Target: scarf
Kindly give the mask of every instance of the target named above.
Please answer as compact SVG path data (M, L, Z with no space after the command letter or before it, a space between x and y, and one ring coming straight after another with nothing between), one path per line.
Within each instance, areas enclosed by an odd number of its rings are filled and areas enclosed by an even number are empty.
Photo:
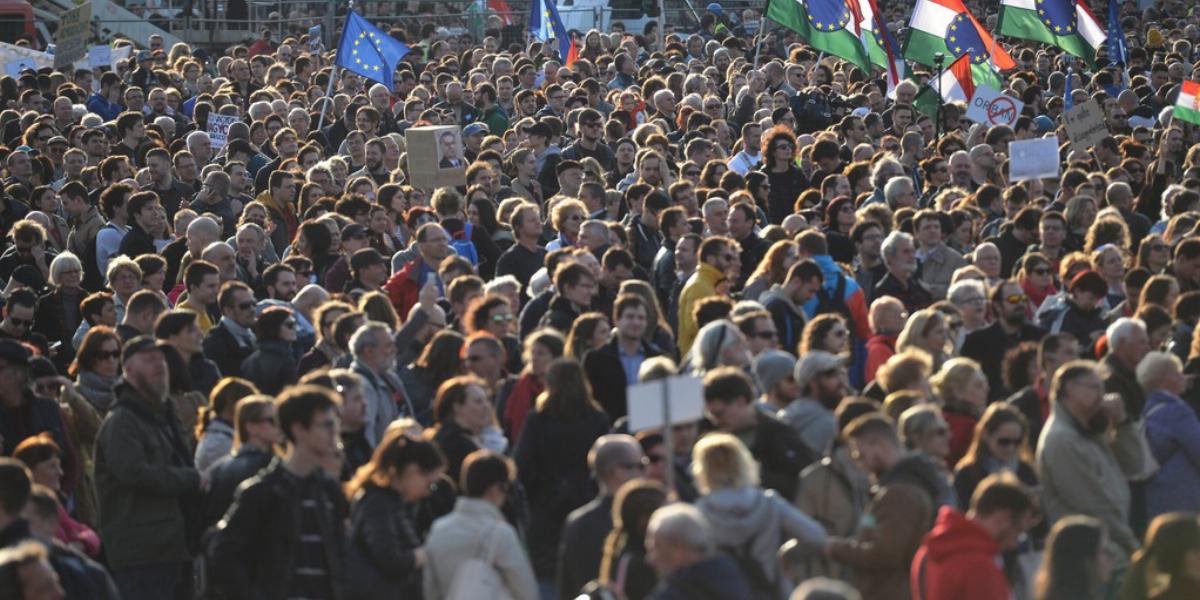
M87 370L80 370L77 379L77 389L95 408L103 414L108 412L115 400L113 386L119 381L119 377L104 377L93 371Z
M525 420L537 397L544 389L543 384L530 373L523 373L516 383L506 403L503 417L509 428L509 439L518 440Z

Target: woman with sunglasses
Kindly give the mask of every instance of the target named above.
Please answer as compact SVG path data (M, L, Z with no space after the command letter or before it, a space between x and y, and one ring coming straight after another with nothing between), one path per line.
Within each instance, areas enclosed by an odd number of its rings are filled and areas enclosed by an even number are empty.
M472 301L465 312L462 322L467 336L483 331L495 336L504 346L508 360L504 367L510 373L518 373L522 368L520 343L515 334L517 317L507 297L494 293L489 293Z
M801 192L808 188L808 181L799 167L795 164L796 138L790 129L785 126L779 125L764 133L762 150L763 164L760 170L767 174L770 187L768 198L768 220L773 224L780 224L786 216L792 213L794 202Z
M970 446L955 467L954 486L961 510L967 510L975 489L982 480L992 474L1007 472L1015 474L1023 483L1032 488L1037 488L1038 478L1031 463L1030 446L1027 442L1029 431L1027 422L1017 409L1004 402L998 402L990 405L976 425Z
M1161 234L1155 233L1144 237L1139 244L1134 266L1147 269L1153 275L1164 274L1171 259L1171 247L1167 245Z
M120 339L112 328L104 325L95 325L88 330L68 371L68 375L74 379L76 390L103 416L111 407L115 399L112 387L118 382L121 372L120 352L121 348Z
M296 318L289 308L274 306L268 308L261 313L255 326L257 349L242 362L242 373L245 378L258 386L261 392L268 395L277 395L287 386L297 383L298 377L297 365L292 346L297 339Z
M1029 309L1026 316L1032 317L1037 309L1049 297L1056 295L1058 291L1054 283L1054 271L1049 259L1043 254L1036 252L1032 252L1025 255L1018 271L1018 280L1022 288L1029 299Z

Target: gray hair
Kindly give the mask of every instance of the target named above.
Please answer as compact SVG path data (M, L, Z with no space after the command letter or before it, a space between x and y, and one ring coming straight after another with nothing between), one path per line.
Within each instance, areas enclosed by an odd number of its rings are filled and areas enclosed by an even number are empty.
M693 369L699 372L705 372L718 366L721 352L742 334L733 323L725 319L720 319L709 323L699 330L691 350L691 358Z
M894 177L888 180L884 187L884 196L888 205L892 207L894 198L902 193L912 191L915 189L911 180L907 177Z
M933 404L920 404L909 408L901 414L898 425L901 440L906 448L911 449L924 438L940 423L944 421L939 408Z
M880 179L889 170L897 170L901 173L904 173L904 166L894 155L888 154L877 161L872 171L872 182L875 187L883 187L888 181Z
M74 254L69 251L65 251L58 254L51 262L49 266L49 281L52 285L57 286L61 284L62 273L69 269L77 269L82 277L82 265L80 259Z
M902 242L906 241L911 244L913 243L913 238L910 234L897 230L890 233L883 241L881 245L881 254L886 262L893 258L898 250L898 245Z
M506 288L515 291L520 289L521 285L514 275L508 274L496 277L486 283L484 287L485 293L501 293Z
M714 197L706 200L702 208L702 213L707 216L719 206L723 206L728 209L728 201L724 198L718 197Z
M262 120L265 119L273 113L273 110L270 103L262 100L254 102L250 105L247 111L252 121Z
M983 297L986 302L988 296L986 287L982 281L975 279L965 279L953 284L949 289L947 297L952 304L959 305L974 297L978 296Z
M1149 353L1141 360L1136 369L1137 381L1145 390L1149 391L1161 388L1164 377L1173 371L1182 372L1183 366L1178 357L1171 352L1154 351Z
M352 336L349 343L351 355L356 359L366 350L380 343L379 339L374 335L377 333L382 333L385 339L385 343L391 343L390 339L390 331L387 326L379 322L373 321L366 321L363 325L358 328Z
M226 250L231 253L235 254L236 252L232 246L223 241L215 241L206 246L201 253L201 258L207 261L210 256L223 250Z
M658 508L650 517L647 528L647 538L659 538L689 547L705 556L712 556L716 551L712 528L708 520L700 510L693 505L677 502Z
M186 136L186 144L190 150L191 148L201 140L209 141L211 144L211 139L208 133L204 131L193 131Z
M1121 346L1132 341L1133 337L1139 333L1143 336L1147 334L1145 323L1141 319L1126 317L1122 317L1110 324L1106 330L1107 343L1110 351L1115 351Z

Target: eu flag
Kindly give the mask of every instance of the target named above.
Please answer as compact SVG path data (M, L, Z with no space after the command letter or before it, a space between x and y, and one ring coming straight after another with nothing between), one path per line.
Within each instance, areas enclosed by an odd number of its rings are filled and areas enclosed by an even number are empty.
M1128 65L1128 49L1126 40L1120 20L1116 0L1109 0L1108 15L1108 29L1107 52L1108 59L1110 63L1122 65Z
M578 57L578 48L565 28L557 9L556 0L534 0L531 10L528 28L533 38L542 41L547 41L552 38L558 40L560 59L565 66L571 66Z
M393 89L393 76L396 66L410 50L408 46L371 24L352 9L348 14L339 44L335 64L367 78L385 84L389 90Z

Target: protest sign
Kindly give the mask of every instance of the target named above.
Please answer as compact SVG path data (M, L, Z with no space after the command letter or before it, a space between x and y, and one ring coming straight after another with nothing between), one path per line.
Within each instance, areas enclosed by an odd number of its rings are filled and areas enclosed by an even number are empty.
M88 61L90 69L105 68L111 68L112 62L112 49L107 45L97 45L91 47L88 53Z
M1063 113L1063 121L1068 137L1076 151L1085 152L1110 135L1104 119L1104 111L1094 99L1090 99L1080 104Z
M229 115L209 114L207 122L207 132L209 135L212 148L216 150L223 148L227 141L229 127L234 123L238 122L238 117L233 115Z
M427 189L462 186L466 184L465 172L467 163L462 154L461 129L457 126L428 126L408 128L405 133L408 165L412 186Z
M92 6L91 2L86 2L63 13L55 39L54 68L68 67L77 61L86 57L88 52L87 43L91 35L91 28Z
M636 384L628 387L627 398L627 406L629 418L629 431L633 432L662 427L668 418L672 425L698 421L702 418L704 409L702 381L695 376L678 376L671 378Z
M1013 126L1020 115L1024 105L1021 101L1011 97L985 85L978 85L970 101L966 115L969 120L990 126L1001 125Z
M1009 162L1010 181L1015 182L1033 179L1058 178L1060 171L1059 149L1056 137L1049 137L1015 141L1010 141L1009 146Z

